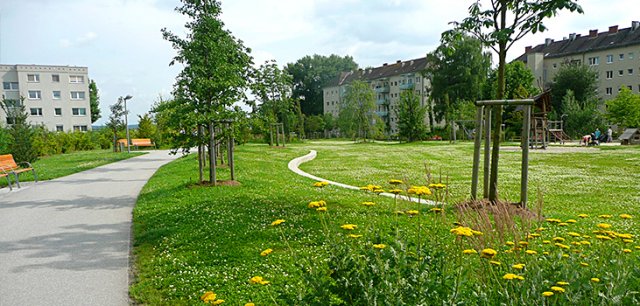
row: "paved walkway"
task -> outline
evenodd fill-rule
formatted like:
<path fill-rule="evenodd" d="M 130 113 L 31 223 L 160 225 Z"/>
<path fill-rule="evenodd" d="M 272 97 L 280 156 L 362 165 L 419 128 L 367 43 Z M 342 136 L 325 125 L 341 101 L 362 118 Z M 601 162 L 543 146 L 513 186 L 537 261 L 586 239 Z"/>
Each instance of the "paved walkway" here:
<path fill-rule="evenodd" d="M 111 306 L 128 305 L 130 228 L 133 208 L 140 190 L 159 167 L 175 158 L 166 151 L 154 151 L 149 154 L 114 163 L 58 179 L 31 184 L 24 184 L 23 188 L 8 192 L 6 187 L 0 190 L 0 305 L 107 305 Z"/>
<path fill-rule="evenodd" d="M 310 178 L 317 181 L 326 181 L 330 184 L 343 188 L 354 190 L 360 190 L 360 188 L 358 187 L 345 184 L 328 180 L 308 173 L 298 168 L 301 164 L 312 160 L 316 158 L 317 154 L 316 150 L 310 150 L 309 154 L 291 160 L 288 164 L 288 168 L 295 173 L 302 176 Z M 435 205 L 436 202 L 429 200 L 424 199 L 420 200 L 421 199 L 400 195 L 398 195 L 398 198 L 403 200 L 408 201 L 430 205 Z M 389 193 L 380 193 L 381 196 L 385 196 L 387 197 L 394 198 L 396 195 Z"/>

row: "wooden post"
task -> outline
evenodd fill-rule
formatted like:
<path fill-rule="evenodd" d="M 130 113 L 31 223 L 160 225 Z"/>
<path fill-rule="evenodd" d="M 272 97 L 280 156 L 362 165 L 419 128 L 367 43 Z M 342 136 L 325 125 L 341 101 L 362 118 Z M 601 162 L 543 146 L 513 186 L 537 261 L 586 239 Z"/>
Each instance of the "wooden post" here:
<path fill-rule="evenodd" d="M 273 124 L 270 124 L 269 127 L 270 139 L 269 146 L 273 146 Z"/>
<path fill-rule="evenodd" d="M 216 149 L 215 136 L 214 123 L 210 121 L 209 126 L 209 132 L 210 136 L 209 143 L 209 147 L 210 170 L 209 177 L 210 183 L 214 186 L 216 186 L 217 182 L 216 167 Z"/>
<path fill-rule="evenodd" d="M 492 116 L 491 107 L 485 107 L 484 131 L 485 135 L 484 154 L 484 160 L 483 185 L 484 183 L 483 190 L 483 197 L 488 199 L 489 193 L 489 176 L 490 164 L 491 156 L 490 158 L 491 150 L 491 118 Z"/>
<path fill-rule="evenodd" d="M 284 128 L 284 124 L 282 123 L 281 122 L 282 138 L 282 143 L 284 148 L 286 145 L 286 136 Z"/>
<path fill-rule="evenodd" d="M 276 129 L 276 146 L 279 146 L 280 133 L 279 130 L 279 124 L 276 123 L 275 125 Z"/>
<path fill-rule="evenodd" d="M 526 208 L 527 202 L 527 194 L 528 172 L 528 166 L 529 144 L 529 140 L 531 113 L 532 105 L 526 105 L 525 110 L 523 127 L 522 136 L 522 157 L 521 180 L 521 204 L 523 208 Z"/>
<path fill-rule="evenodd" d="M 472 176 L 471 199 L 475 201 L 477 194 L 478 177 L 479 169 L 480 149 L 481 143 L 481 137 L 478 137 L 481 135 L 482 127 L 483 106 L 477 106 L 476 127 L 477 132 L 474 141 L 474 148 L 473 163 Z"/>
<path fill-rule="evenodd" d="M 204 180 L 204 170 L 203 172 L 204 166 L 204 160 L 203 162 L 205 152 L 204 147 L 204 146 L 201 141 L 204 133 L 204 129 L 202 125 L 198 125 L 198 134 L 199 138 L 198 145 L 198 153 L 199 173 L 199 183 L 202 183 Z"/>
<path fill-rule="evenodd" d="M 234 156 L 234 152 L 235 140 L 233 134 L 233 125 L 231 128 L 231 134 L 229 142 L 229 157 L 228 159 L 230 171 L 230 179 L 235 182 L 235 170 L 234 166 L 235 166 Z"/>

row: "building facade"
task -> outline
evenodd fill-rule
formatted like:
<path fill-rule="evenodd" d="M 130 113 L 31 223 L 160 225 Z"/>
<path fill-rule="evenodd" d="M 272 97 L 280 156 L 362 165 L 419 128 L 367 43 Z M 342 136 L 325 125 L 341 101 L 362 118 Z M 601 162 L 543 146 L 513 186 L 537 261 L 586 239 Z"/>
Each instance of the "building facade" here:
<path fill-rule="evenodd" d="M 533 73 L 536 79 L 534 86 L 544 88 L 552 81 L 559 68 L 564 64 L 569 63 L 589 65 L 597 74 L 598 84 L 598 95 L 604 100 L 614 99 L 623 86 L 630 88 L 635 94 L 640 93 L 640 22 L 634 21 L 629 28 L 619 29 L 618 25 L 609 27 L 607 32 L 598 32 L 598 30 L 590 30 L 588 35 L 584 35 L 572 33 L 561 41 L 555 41 L 549 38 L 544 43 L 534 47 L 526 47 L 525 53 L 517 59 L 526 63 Z"/>
<path fill-rule="evenodd" d="M 430 84 L 423 72 L 427 66 L 426 57 L 407 61 L 398 61 L 394 64 L 384 64 L 380 67 L 361 69 L 356 71 L 344 72 L 323 88 L 323 102 L 324 113 L 332 114 L 334 118 L 338 117 L 348 87 L 351 82 L 358 80 L 369 83 L 376 96 L 376 114 L 384 120 L 387 126 L 387 133 L 392 136 L 399 133 L 397 111 L 401 91 L 413 90 L 420 100 L 420 104 L 424 106 L 430 103 L 428 95 Z M 429 128 L 429 114 L 425 114 L 425 123 Z"/>
<path fill-rule="evenodd" d="M 62 66 L 30 65 L 0 65 L 0 79 L 2 83 L 2 98 L 15 103 L 23 98 L 25 108 L 29 115 L 27 121 L 33 125 L 41 125 L 52 131 L 86 131 L 91 129 L 88 67 Z M 3 125 L 12 124 L 12 120 L 0 107 L 0 121 Z"/>

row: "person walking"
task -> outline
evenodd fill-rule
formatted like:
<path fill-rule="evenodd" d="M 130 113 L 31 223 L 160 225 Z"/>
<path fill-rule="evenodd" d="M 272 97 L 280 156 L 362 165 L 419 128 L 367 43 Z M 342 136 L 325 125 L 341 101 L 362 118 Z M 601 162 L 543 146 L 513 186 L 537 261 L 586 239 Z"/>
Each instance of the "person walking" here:
<path fill-rule="evenodd" d="M 607 131 L 607 143 L 611 143 L 612 141 L 612 129 L 610 125 Z"/>
<path fill-rule="evenodd" d="M 599 144 L 600 140 L 601 132 L 599 129 L 600 128 L 596 128 L 595 132 L 594 133 L 594 138 L 596 139 L 592 139 L 597 143 L 595 144 Z"/>

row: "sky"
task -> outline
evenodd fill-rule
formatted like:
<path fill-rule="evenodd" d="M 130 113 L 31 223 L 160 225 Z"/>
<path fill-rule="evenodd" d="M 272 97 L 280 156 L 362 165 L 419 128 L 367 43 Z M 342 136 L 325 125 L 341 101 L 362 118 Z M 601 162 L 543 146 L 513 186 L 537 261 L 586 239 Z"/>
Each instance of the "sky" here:
<path fill-rule="evenodd" d="M 133 95 L 127 104 L 130 111 L 129 122 L 138 122 L 137 116 L 146 113 L 160 97 L 169 98 L 177 75 L 183 67 L 168 65 L 176 53 L 169 42 L 163 40 L 160 30 L 166 28 L 181 36 L 186 34 L 184 24 L 188 21 L 173 9 L 181 3 L 177 0 L 0 0 L 0 64 L 28 64 L 84 66 L 89 67 L 89 77 L 96 82 L 99 90 L 102 118 L 96 124 L 103 124 L 109 114 L 109 105 L 115 103 L 120 96 Z M 308 55 L 350 55 L 362 67 L 376 67 L 386 63 L 423 57 L 438 46 L 441 33 L 452 28 L 450 22 L 462 20 L 468 13 L 468 7 L 474 0 L 255 0 L 222 0 L 222 19 L 229 30 L 250 49 L 256 66 L 274 58 L 281 67 Z M 523 54 L 525 47 L 544 43 L 545 38 L 560 40 L 572 33 L 587 35 L 590 28 L 606 32 L 609 26 L 618 25 L 622 28 L 630 27 L 633 20 L 640 20 L 640 15 L 635 14 L 638 0 L 578 0 L 585 14 L 562 12 L 545 23 L 549 31 L 528 35 L 514 45 L 508 54 L 508 60 Z"/>

